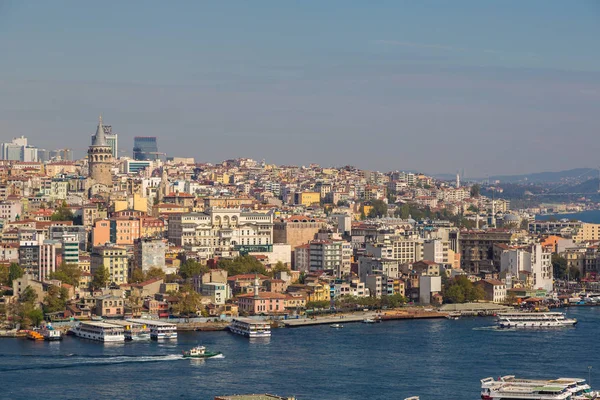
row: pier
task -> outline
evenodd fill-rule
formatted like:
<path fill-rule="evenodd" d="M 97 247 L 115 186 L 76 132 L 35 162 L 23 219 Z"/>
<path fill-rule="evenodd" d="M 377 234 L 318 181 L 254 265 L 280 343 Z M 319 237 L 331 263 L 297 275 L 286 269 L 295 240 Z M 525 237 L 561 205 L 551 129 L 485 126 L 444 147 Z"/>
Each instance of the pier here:
<path fill-rule="evenodd" d="M 283 320 L 284 326 L 289 328 L 338 323 L 352 323 L 363 322 L 366 318 L 370 319 L 384 321 L 411 319 L 445 318 L 448 313 L 444 313 L 433 311 L 427 311 L 419 309 L 412 309 L 408 310 L 396 310 L 384 312 L 373 312 L 373 311 L 348 314 L 344 314 L 320 317 Z"/>

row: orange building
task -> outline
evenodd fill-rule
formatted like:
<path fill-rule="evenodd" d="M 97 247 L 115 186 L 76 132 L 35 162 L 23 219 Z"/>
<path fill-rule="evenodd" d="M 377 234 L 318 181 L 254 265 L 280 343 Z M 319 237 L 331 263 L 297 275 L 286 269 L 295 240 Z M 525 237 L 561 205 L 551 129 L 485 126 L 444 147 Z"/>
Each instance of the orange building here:
<path fill-rule="evenodd" d="M 95 221 L 94 225 L 92 229 L 92 244 L 94 247 L 101 246 L 105 245 L 105 244 L 110 242 L 110 220 L 105 219 Z"/>
<path fill-rule="evenodd" d="M 118 245 L 133 245 L 135 240 L 140 238 L 140 220 L 136 218 L 128 217 L 120 217 L 116 218 L 111 218 L 111 231 L 114 233 L 111 235 L 114 243 Z"/>

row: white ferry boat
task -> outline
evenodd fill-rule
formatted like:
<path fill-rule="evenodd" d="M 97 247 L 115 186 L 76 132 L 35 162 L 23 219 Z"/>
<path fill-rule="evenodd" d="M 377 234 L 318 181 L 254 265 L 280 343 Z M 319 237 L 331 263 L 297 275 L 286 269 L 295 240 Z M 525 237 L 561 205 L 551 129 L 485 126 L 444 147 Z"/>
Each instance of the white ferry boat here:
<path fill-rule="evenodd" d="M 148 326 L 144 324 L 135 322 L 118 320 L 109 322 L 112 324 L 118 325 L 123 327 L 124 331 L 124 336 L 126 341 L 136 341 L 151 340 L 150 331 Z"/>
<path fill-rule="evenodd" d="M 103 322 L 95 322 L 81 322 L 73 328 L 71 330 L 77 337 L 104 342 L 124 342 L 125 339 L 124 334 L 124 330 L 122 326 L 115 325 Z"/>
<path fill-rule="evenodd" d="M 577 320 L 575 319 L 566 318 L 565 314 L 560 312 L 514 312 L 510 313 L 499 313 L 498 316 L 497 323 L 500 328 L 540 328 L 563 327 L 573 326 L 577 324 Z"/>
<path fill-rule="evenodd" d="M 519 379 L 511 375 L 502 377 L 496 380 L 490 377 L 481 380 L 482 385 L 481 398 L 485 400 L 514 399 L 522 399 L 543 400 L 558 399 L 572 400 L 599 399 L 599 392 L 594 392 L 584 379 L 578 378 L 561 378 L 549 380 Z"/>
<path fill-rule="evenodd" d="M 264 321 L 255 320 L 248 318 L 234 318 L 228 328 L 231 332 L 251 338 L 264 337 L 271 337 L 271 327 L 269 323 Z"/>
<path fill-rule="evenodd" d="M 161 321 L 154 320 L 136 319 L 128 319 L 127 321 L 136 323 L 141 324 L 145 324 L 149 328 L 150 334 L 150 338 L 154 340 L 173 339 L 177 339 L 177 328 L 175 324 Z"/>

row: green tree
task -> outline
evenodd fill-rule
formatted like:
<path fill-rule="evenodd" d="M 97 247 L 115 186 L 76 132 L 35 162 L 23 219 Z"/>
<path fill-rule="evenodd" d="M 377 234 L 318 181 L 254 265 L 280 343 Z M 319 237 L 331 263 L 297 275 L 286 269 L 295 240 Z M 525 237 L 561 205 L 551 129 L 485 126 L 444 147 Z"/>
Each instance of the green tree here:
<path fill-rule="evenodd" d="M 288 272 L 291 270 L 290 269 L 287 265 L 280 261 L 279 261 L 273 266 L 271 271 L 273 276 L 277 273 L 280 272 Z"/>
<path fill-rule="evenodd" d="M 74 286 L 78 286 L 81 275 L 81 270 L 77 264 L 68 264 L 63 262 L 56 271 L 50 274 L 50 278 L 59 280 L 64 283 Z"/>
<path fill-rule="evenodd" d="M 180 276 L 184 279 L 188 279 L 193 277 L 204 273 L 209 272 L 210 269 L 206 266 L 201 264 L 194 260 L 189 259 L 185 261 L 181 266 L 179 270 Z"/>
<path fill-rule="evenodd" d="M 65 288 L 52 285 L 48 289 L 48 290 L 44 300 L 43 307 L 45 313 L 49 313 L 61 311 L 65 309 L 68 298 L 68 290 Z"/>
<path fill-rule="evenodd" d="M 4 266 L 0 266 L 0 285 L 10 285 L 9 270 L 10 269 Z"/>
<path fill-rule="evenodd" d="M 337 207 L 348 207 L 350 205 L 348 201 L 346 200 L 339 200 L 337 203 Z"/>
<path fill-rule="evenodd" d="M 135 268 L 132 270 L 131 277 L 131 282 L 138 283 L 142 282 L 146 280 L 146 277 L 144 273 L 141 268 Z"/>
<path fill-rule="evenodd" d="M 328 301 L 311 301 L 306 303 L 306 309 L 321 309 L 325 308 L 329 309 L 330 307 L 330 302 Z"/>
<path fill-rule="evenodd" d="M 579 280 L 580 276 L 581 276 L 581 272 L 577 267 L 573 266 L 572 266 L 568 268 L 568 275 L 570 280 Z"/>
<path fill-rule="evenodd" d="M 567 260 L 563 257 L 557 254 L 552 254 L 551 260 L 553 268 L 553 271 L 555 279 L 565 279 L 567 276 L 567 272 L 568 264 Z"/>
<path fill-rule="evenodd" d="M 465 301 L 465 295 L 463 290 L 460 286 L 456 285 L 452 285 L 445 290 L 444 301 L 448 303 L 464 303 Z"/>
<path fill-rule="evenodd" d="M 481 187 L 479 184 L 475 184 L 471 186 L 470 191 L 470 195 L 475 198 L 479 197 L 481 192 Z"/>
<path fill-rule="evenodd" d="M 395 212 L 395 216 L 403 219 L 407 219 L 411 216 L 411 212 L 410 207 L 408 204 L 403 204 L 403 205 L 397 208 Z"/>
<path fill-rule="evenodd" d="M 24 274 L 24 272 L 22 268 L 16 263 L 11 263 L 9 267 L 9 285 L 12 285 L 12 282 L 16 279 L 17 279 L 21 278 Z"/>
<path fill-rule="evenodd" d="M 102 265 L 94 272 L 92 282 L 92 286 L 96 289 L 104 288 L 109 282 L 110 278 L 110 274 L 108 270 Z"/>
<path fill-rule="evenodd" d="M 40 308 L 34 308 L 29 311 L 28 312 L 27 316 L 31 322 L 32 326 L 39 326 L 39 324 L 43 321 L 44 317 L 43 312 Z"/>
<path fill-rule="evenodd" d="M 238 256 L 232 260 L 228 259 L 220 259 L 217 264 L 218 267 L 223 269 L 227 271 L 229 276 L 244 274 L 253 274 L 253 273 L 266 275 L 266 270 L 263 264 L 254 257 L 247 255 L 243 256 Z"/>
<path fill-rule="evenodd" d="M 387 216 L 387 204 L 382 200 L 377 199 L 370 202 L 372 207 L 369 211 L 369 215 L 368 213 L 369 218 L 378 218 Z"/>
<path fill-rule="evenodd" d="M 196 314 L 202 307 L 202 299 L 199 293 L 195 291 L 190 287 L 182 287 L 183 290 L 179 291 L 176 296 L 178 301 L 174 305 L 173 312 L 181 316 L 189 316 L 192 314 Z"/>
<path fill-rule="evenodd" d="M 60 207 L 56 209 L 56 211 L 52 214 L 51 219 L 53 221 L 73 221 L 75 218 L 73 213 L 64 200 Z"/>
<path fill-rule="evenodd" d="M 156 267 L 152 267 L 146 274 L 146 280 L 154 279 L 156 278 L 165 279 L 166 275 L 164 271 L 160 268 Z"/>
<path fill-rule="evenodd" d="M 38 297 L 36 292 L 31 286 L 27 286 L 23 291 L 20 296 L 20 301 L 24 303 L 29 303 L 33 304 L 38 300 L 37 297 Z"/>
<path fill-rule="evenodd" d="M 474 205 L 470 205 L 468 209 L 470 211 L 474 213 L 479 213 L 479 208 Z"/>
<path fill-rule="evenodd" d="M 474 285 L 466 276 L 459 276 L 455 278 L 448 280 L 446 285 L 443 291 L 444 301 L 448 303 L 458 303 L 471 302 L 484 299 L 485 295 L 484 290 L 478 285 Z"/>
<path fill-rule="evenodd" d="M 508 291 L 505 300 L 506 304 L 511 305 L 512 305 L 516 304 L 518 300 L 514 292 L 510 291 Z"/>

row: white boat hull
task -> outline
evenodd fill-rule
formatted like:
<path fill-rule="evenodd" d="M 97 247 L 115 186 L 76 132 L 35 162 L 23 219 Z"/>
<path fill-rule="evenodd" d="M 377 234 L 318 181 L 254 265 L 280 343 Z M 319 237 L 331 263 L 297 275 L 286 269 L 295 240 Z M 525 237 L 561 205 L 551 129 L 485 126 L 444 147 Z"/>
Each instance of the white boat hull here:
<path fill-rule="evenodd" d="M 520 322 L 506 321 L 500 322 L 499 325 L 502 328 L 550 328 L 571 327 L 576 325 L 577 321 L 575 320 L 564 320 L 560 321 L 518 321 Z"/>
<path fill-rule="evenodd" d="M 174 332 L 170 333 L 161 333 L 155 334 L 157 333 L 151 333 L 150 336 L 152 340 L 168 340 L 177 339 L 177 332 Z"/>
<path fill-rule="evenodd" d="M 245 330 L 230 326 L 229 330 L 233 333 L 247 337 L 252 338 L 270 337 L 271 336 L 271 332 L 249 332 Z"/>
<path fill-rule="evenodd" d="M 104 335 L 85 332 L 74 331 L 75 335 L 80 338 L 97 341 L 104 342 L 124 342 L 125 340 L 124 335 L 108 335 L 104 336 Z"/>

